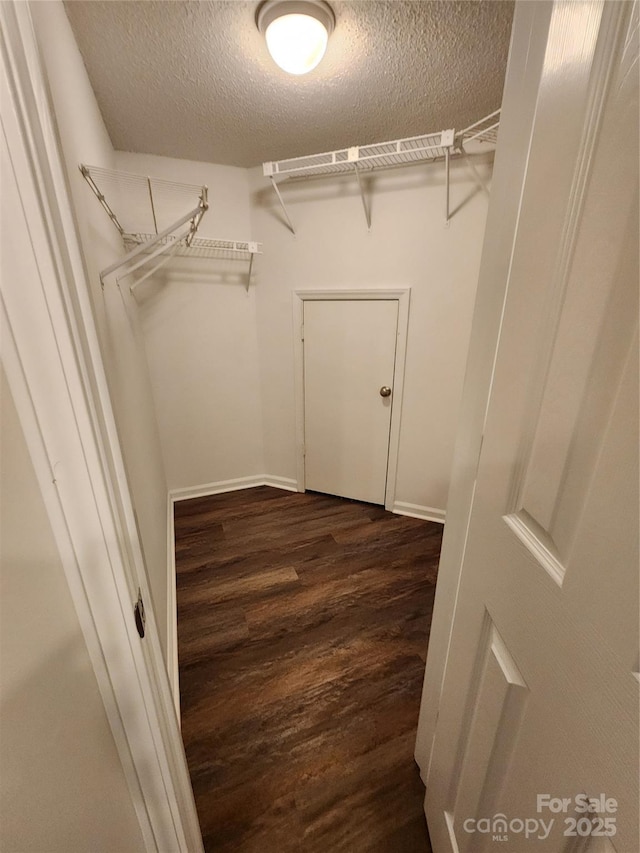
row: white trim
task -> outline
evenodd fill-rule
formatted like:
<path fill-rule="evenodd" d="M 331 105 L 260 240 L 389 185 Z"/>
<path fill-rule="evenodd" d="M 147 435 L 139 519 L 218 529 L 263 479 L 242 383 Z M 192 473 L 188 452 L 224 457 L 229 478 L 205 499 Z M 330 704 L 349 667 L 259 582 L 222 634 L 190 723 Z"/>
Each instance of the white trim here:
<path fill-rule="evenodd" d="M 177 620 L 177 586 L 175 556 L 174 502 L 169 494 L 167 504 L 167 610 L 166 616 L 167 624 L 167 669 L 177 718 L 180 725 L 181 720 L 179 670 Z"/>
<path fill-rule="evenodd" d="M 257 475 L 226 480 L 176 489 L 169 490 L 169 498 L 172 503 L 183 500 L 186 500 L 255 487 L 255 486 L 264 485 L 263 477 Z"/>
<path fill-rule="evenodd" d="M 404 502 L 396 501 L 393 505 L 392 512 L 397 514 L 434 522 L 444 524 L 446 515 L 445 510 Z"/>
<path fill-rule="evenodd" d="M 280 489 L 294 492 L 298 492 L 297 483 L 295 479 L 281 477 L 270 475 L 265 475 L 264 482 L 260 485 L 265 485 Z"/>
<path fill-rule="evenodd" d="M 119 756 L 147 851 L 202 851 L 203 846 L 182 743 L 176 719 L 152 607 L 148 607 L 145 641 L 137 636 L 132 609 L 139 585 L 144 599 L 150 600 L 143 559 L 95 329 L 83 264 L 28 4 L 19 2 L 0 4 L 3 73 L 0 77 L 2 113 L 4 175 L 7 179 L 2 193 L 17 195 L 15 213 L 5 224 L 20 251 L 3 260 L 9 275 L 2 277 L 3 362 L 38 480 Z"/>
<path fill-rule="evenodd" d="M 293 291 L 293 323 L 295 390 L 296 440 L 296 459 L 297 491 L 305 492 L 304 433 L 304 348 L 302 335 L 304 302 L 315 300 L 394 300 L 398 302 L 397 339 L 393 383 L 394 390 L 390 429 L 385 498 L 385 509 L 393 511 L 396 487 L 406 355 L 411 288 L 394 288 L 390 289 L 344 289 L 298 290 Z"/>
<path fill-rule="evenodd" d="M 225 493 L 261 486 L 270 486 L 294 492 L 298 491 L 295 479 L 261 474 L 215 482 L 177 489 L 169 490 L 169 500 L 171 504 L 179 501 Z"/>

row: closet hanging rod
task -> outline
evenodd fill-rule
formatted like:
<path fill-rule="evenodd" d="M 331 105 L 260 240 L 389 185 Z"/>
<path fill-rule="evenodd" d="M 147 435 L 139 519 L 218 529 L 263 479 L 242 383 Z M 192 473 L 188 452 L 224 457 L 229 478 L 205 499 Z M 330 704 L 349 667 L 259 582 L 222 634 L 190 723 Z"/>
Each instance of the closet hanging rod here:
<path fill-rule="evenodd" d="M 181 233 L 175 233 L 179 227 L 172 231 L 171 235 L 162 237 L 151 237 L 144 245 L 140 244 L 134 247 L 136 251 L 131 251 L 127 253 L 127 257 L 131 260 L 137 257 L 136 261 L 126 268 L 118 280 L 121 278 L 131 274 L 163 253 L 173 253 L 175 249 L 185 242 L 186 238 L 190 236 L 192 229 L 191 223 L 187 219 L 188 227 Z"/>
<path fill-rule="evenodd" d="M 130 286 L 130 292 L 133 294 L 136 287 L 160 270 L 161 268 L 173 258 L 182 241 L 179 239 L 175 239 L 173 244 L 159 261 L 142 275 L 141 277 L 136 279 Z M 127 275 L 128 271 L 124 274 Z"/>
<path fill-rule="evenodd" d="M 159 234 L 154 236 L 147 243 L 138 244 L 121 258 L 105 269 L 100 274 L 100 279 L 103 284 L 106 277 L 141 255 L 149 252 L 153 247 L 159 244 L 162 250 L 174 243 L 165 239 L 190 220 L 191 224 L 187 235 L 180 238 L 188 244 L 189 239 L 192 239 L 196 232 L 201 219 L 207 209 L 201 204 L 182 217 Z M 155 257 L 161 251 L 151 252 L 151 257 Z M 138 268 L 139 264 L 133 267 Z"/>

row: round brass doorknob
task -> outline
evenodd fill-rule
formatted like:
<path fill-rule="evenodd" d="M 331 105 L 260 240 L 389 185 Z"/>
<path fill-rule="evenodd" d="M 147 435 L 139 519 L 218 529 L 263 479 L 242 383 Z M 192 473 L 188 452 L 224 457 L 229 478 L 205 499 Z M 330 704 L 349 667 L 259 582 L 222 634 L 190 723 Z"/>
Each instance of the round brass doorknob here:
<path fill-rule="evenodd" d="M 387 386 L 382 386 L 379 392 L 381 397 L 389 397 L 391 394 L 391 388 Z"/>

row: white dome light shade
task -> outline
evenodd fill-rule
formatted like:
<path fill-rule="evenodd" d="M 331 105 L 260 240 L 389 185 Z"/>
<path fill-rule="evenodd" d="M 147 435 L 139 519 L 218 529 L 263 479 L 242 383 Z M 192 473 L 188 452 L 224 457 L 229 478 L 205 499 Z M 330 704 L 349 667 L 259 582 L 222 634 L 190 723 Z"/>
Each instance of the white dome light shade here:
<path fill-rule="evenodd" d="M 264 34 L 269 52 L 278 66 L 288 73 L 298 75 L 307 73 L 317 66 L 323 57 L 327 46 L 329 35 L 333 29 L 334 19 L 331 8 L 321 0 L 268 0 L 258 9 L 257 24 L 260 32 Z"/>
<path fill-rule="evenodd" d="M 301 75 L 310 71 L 318 65 L 324 55 L 328 40 L 328 34 L 322 23 L 316 19 L 306 15 L 294 14 L 278 18 L 269 25 L 265 34 L 266 41 L 269 52 L 278 66 L 290 74 Z"/>

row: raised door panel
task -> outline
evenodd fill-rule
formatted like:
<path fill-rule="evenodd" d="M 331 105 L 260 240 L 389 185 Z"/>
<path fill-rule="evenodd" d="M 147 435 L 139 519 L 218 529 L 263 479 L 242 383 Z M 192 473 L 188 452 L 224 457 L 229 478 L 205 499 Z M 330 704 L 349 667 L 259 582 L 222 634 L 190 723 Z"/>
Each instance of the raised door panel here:
<path fill-rule="evenodd" d="M 499 834 L 487 831 L 492 828 L 486 817 L 493 814 L 500 791 L 507 783 L 511 755 L 516 745 L 525 713 L 529 690 L 514 660 L 490 616 L 486 612 L 482 633 L 482 638 L 473 676 L 473 684 L 465 716 L 466 720 L 458 746 L 458 754 L 449 797 L 450 806 L 445 813 L 452 849 L 464 853 L 478 853 L 486 835 Z"/>
<path fill-rule="evenodd" d="M 398 317 L 398 300 L 313 300 L 304 303 L 304 366 L 305 488 L 383 505 L 385 496 L 393 390 L 389 396 L 380 396 L 382 386 L 393 388 Z"/>

